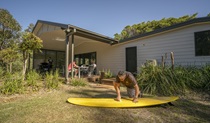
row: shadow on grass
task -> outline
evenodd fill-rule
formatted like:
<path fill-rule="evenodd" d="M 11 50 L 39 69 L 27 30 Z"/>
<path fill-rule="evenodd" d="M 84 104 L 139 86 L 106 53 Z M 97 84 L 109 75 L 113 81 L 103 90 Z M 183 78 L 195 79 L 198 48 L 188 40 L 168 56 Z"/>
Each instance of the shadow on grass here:
<path fill-rule="evenodd" d="M 84 89 L 80 91 L 74 90 L 70 90 L 66 92 L 70 94 L 70 96 L 78 95 L 77 96 L 79 95 L 79 97 L 83 97 L 96 98 L 112 98 L 116 97 L 116 93 L 114 91 L 110 90 L 103 91 L 95 90 Z"/>
<path fill-rule="evenodd" d="M 159 109 L 161 108 L 155 107 L 146 109 L 150 112 L 151 116 L 159 117 L 157 120 L 160 122 L 164 121 L 165 122 L 210 122 L 210 105 L 208 105 L 202 104 L 192 100 L 180 99 L 174 102 L 173 101 L 174 106 L 169 106 Z"/>
<path fill-rule="evenodd" d="M 194 118 L 192 119 L 199 119 L 203 121 L 207 121 L 210 122 L 210 105 L 202 104 L 198 102 L 191 100 L 181 99 L 179 105 L 176 106 L 181 109 L 182 109 L 182 112 L 187 115 L 191 115 L 190 116 Z"/>

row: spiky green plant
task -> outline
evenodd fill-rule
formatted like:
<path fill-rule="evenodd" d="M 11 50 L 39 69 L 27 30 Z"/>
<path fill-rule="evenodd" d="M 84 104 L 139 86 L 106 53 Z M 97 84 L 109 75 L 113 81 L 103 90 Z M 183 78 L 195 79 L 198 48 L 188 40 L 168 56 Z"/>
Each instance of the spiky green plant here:
<path fill-rule="evenodd" d="M 4 75 L 4 71 L 2 67 L 0 65 L 0 81 L 2 79 Z"/>
<path fill-rule="evenodd" d="M 52 72 L 46 73 L 45 82 L 45 87 L 49 89 L 54 89 L 58 88 L 59 84 L 59 74 L 57 69 L 54 73 Z"/>
<path fill-rule="evenodd" d="M 137 76 L 137 80 L 139 85 L 141 89 L 144 93 L 147 93 L 155 95 L 175 95 L 181 93 L 183 93 L 185 86 L 184 81 L 182 80 L 179 81 L 175 72 L 171 69 L 167 67 L 163 68 L 159 66 L 154 66 L 150 65 L 141 68 L 141 73 Z"/>
<path fill-rule="evenodd" d="M 163 68 L 159 66 L 145 66 L 140 69 L 141 73 L 137 76 L 137 80 L 143 92 L 155 95 L 169 95 L 186 94 L 184 93 L 188 90 L 194 91 L 197 90 L 201 90 L 206 89 L 204 90 L 209 90 L 210 86 L 209 82 L 210 78 L 210 67 L 206 66 L 201 68 L 191 66 L 185 67 L 179 66 L 174 68 L 174 70 L 168 67 Z"/>
<path fill-rule="evenodd" d="M 1 93 L 6 94 L 12 94 L 19 93 L 23 93 L 25 88 L 24 87 L 23 81 L 22 80 L 22 76 L 18 73 L 7 73 L 4 78 L 3 81 L 3 86 L 1 88 Z"/>
<path fill-rule="evenodd" d="M 41 78 L 39 74 L 39 72 L 38 74 L 35 70 L 31 70 L 33 71 L 29 71 L 27 74 L 26 79 L 26 85 L 32 87 L 33 92 L 34 91 L 39 90 L 38 82 Z"/>
<path fill-rule="evenodd" d="M 70 85 L 75 86 L 86 86 L 87 85 L 87 81 L 85 79 L 81 78 L 74 78 L 72 79 L 71 80 Z"/>
<path fill-rule="evenodd" d="M 104 69 L 100 72 L 104 72 L 104 78 L 112 78 L 113 76 L 112 71 L 111 73 L 110 69 L 106 70 L 108 69 L 104 70 Z"/>
<path fill-rule="evenodd" d="M 204 70 L 202 72 L 204 76 L 203 83 L 202 82 L 203 86 L 202 86 L 204 90 L 205 91 L 210 92 L 210 64 L 203 66 L 202 70 Z"/>

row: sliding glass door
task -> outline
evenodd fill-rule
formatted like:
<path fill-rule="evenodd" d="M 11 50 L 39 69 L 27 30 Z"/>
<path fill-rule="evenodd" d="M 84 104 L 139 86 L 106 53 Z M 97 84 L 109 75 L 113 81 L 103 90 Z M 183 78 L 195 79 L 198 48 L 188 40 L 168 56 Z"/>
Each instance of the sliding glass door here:
<path fill-rule="evenodd" d="M 89 64 L 90 66 L 91 62 L 95 62 L 96 64 L 96 52 L 90 52 L 92 53 L 87 53 L 79 54 L 75 55 L 75 58 L 76 62 L 79 66 L 84 65 L 88 66 Z"/>

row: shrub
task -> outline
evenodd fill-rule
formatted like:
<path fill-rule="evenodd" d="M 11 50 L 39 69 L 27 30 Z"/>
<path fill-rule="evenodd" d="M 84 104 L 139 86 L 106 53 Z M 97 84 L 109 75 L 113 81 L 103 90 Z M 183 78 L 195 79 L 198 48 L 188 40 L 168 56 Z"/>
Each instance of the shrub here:
<path fill-rule="evenodd" d="M 22 76 L 21 75 L 17 73 L 11 74 L 12 73 L 7 73 L 5 76 L 4 80 L 3 78 L 4 83 L 3 81 L 3 86 L 1 88 L 1 93 L 6 94 L 12 94 L 19 93 L 23 93 L 25 88 L 24 87 L 22 79 Z"/>
<path fill-rule="evenodd" d="M 164 71 L 160 66 L 156 66 L 148 65 L 150 66 L 142 67 L 141 69 L 141 73 L 137 76 L 137 80 L 140 87 L 143 92 L 146 93 L 156 95 L 172 95 L 178 91 L 182 91 L 182 88 L 178 88 L 180 87 L 180 85 L 175 83 L 176 79 L 174 76 L 174 73 L 169 70 L 169 68 L 165 68 Z M 181 87 L 183 87 L 182 85 Z"/>
<path fill-rule="evenodd" d="M 168 67 L 163 68 L 159 66 L 145 66 L 141 68 L 141 73 L 137 76 L 137 80 L 140 87 L 143 92 L 155 95 L 168 95 L 185 94 L 186 90 L 201 90 L 206 89 L 204 90 L 209 90 L 210 86 L 209 82 L 210 78 L 210 67 L 206 66 L 201 68 L 191 67 L 184 67 L 178 66 L 180 67 L 175 67 L 174 70 Z"/>
<path fill-rule="evenodd" d="M 41 78 L 39 74 L 34 70 L 30 71 L 29 71 L 26 76 L 26 85 L 32 87 L 32 89 L 33 91 L 38 90 L 39 90 L 38 86 L 38 82 L 40 79 Z"/>
<path fill-rule="evenodd" d="M 78 78 L 73 78 L 71 81 L 70 85 L 75 86 L 86 86 L 87 85 L 87 81 L 86 80 L 81 78 L 77 79 Z"/>
<path fill-rule="evenodd" d="M 109 70 L 111 69 L 107 70 L 103 70 L 100 72 L 104 72 L 104 78 L 112 78 L 113 76 L 112 72 Z"/>
<path fill-rule="evenodd" d="M 48 89 L 52 89 L 50 88 L 54 89 L 58 88 L 59 82 L 59 74 L 57 69 L 54 74 L 53 72 L 46 73 L 45 82 L 45 87 L 47 87 Z"/>
<path fill-rule="evenodd" d="M 4 71 L 2 67 L 0 65 L 0 81 L 2 79 L 4 75 Z"/>
<path fill-rule="evenodd" d="M 202 72 L 204 76 L 203 83 L 202 82 L 203 86 L 202 86 L 205 91 L 209 92 L 210 90 L 210 64 L 207 65 L 202 68 L 203 71 Z"/>

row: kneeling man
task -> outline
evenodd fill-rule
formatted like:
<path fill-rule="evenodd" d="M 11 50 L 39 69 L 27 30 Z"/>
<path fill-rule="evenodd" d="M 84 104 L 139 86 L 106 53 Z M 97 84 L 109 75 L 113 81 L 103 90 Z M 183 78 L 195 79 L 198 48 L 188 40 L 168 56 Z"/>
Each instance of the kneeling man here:
<path fill-rule="evenodd" d="M 138 97 L 140 93 L 139 88 L 139 87 L 135 78 L 130 72 L 123 71 L 119 71 L 117 76 L 116 78 L 116 82 L 113 83 L 115 89 L 117 94 L 117 98 L 114 100 L 119 101 L 121 100 L 120 87 L 120 83 L 121 83 L 127 87 L 127 93 L 129 97 L 129 98 L 133 98 L 133 102 L 136 103 L 138 102 Z"/>

